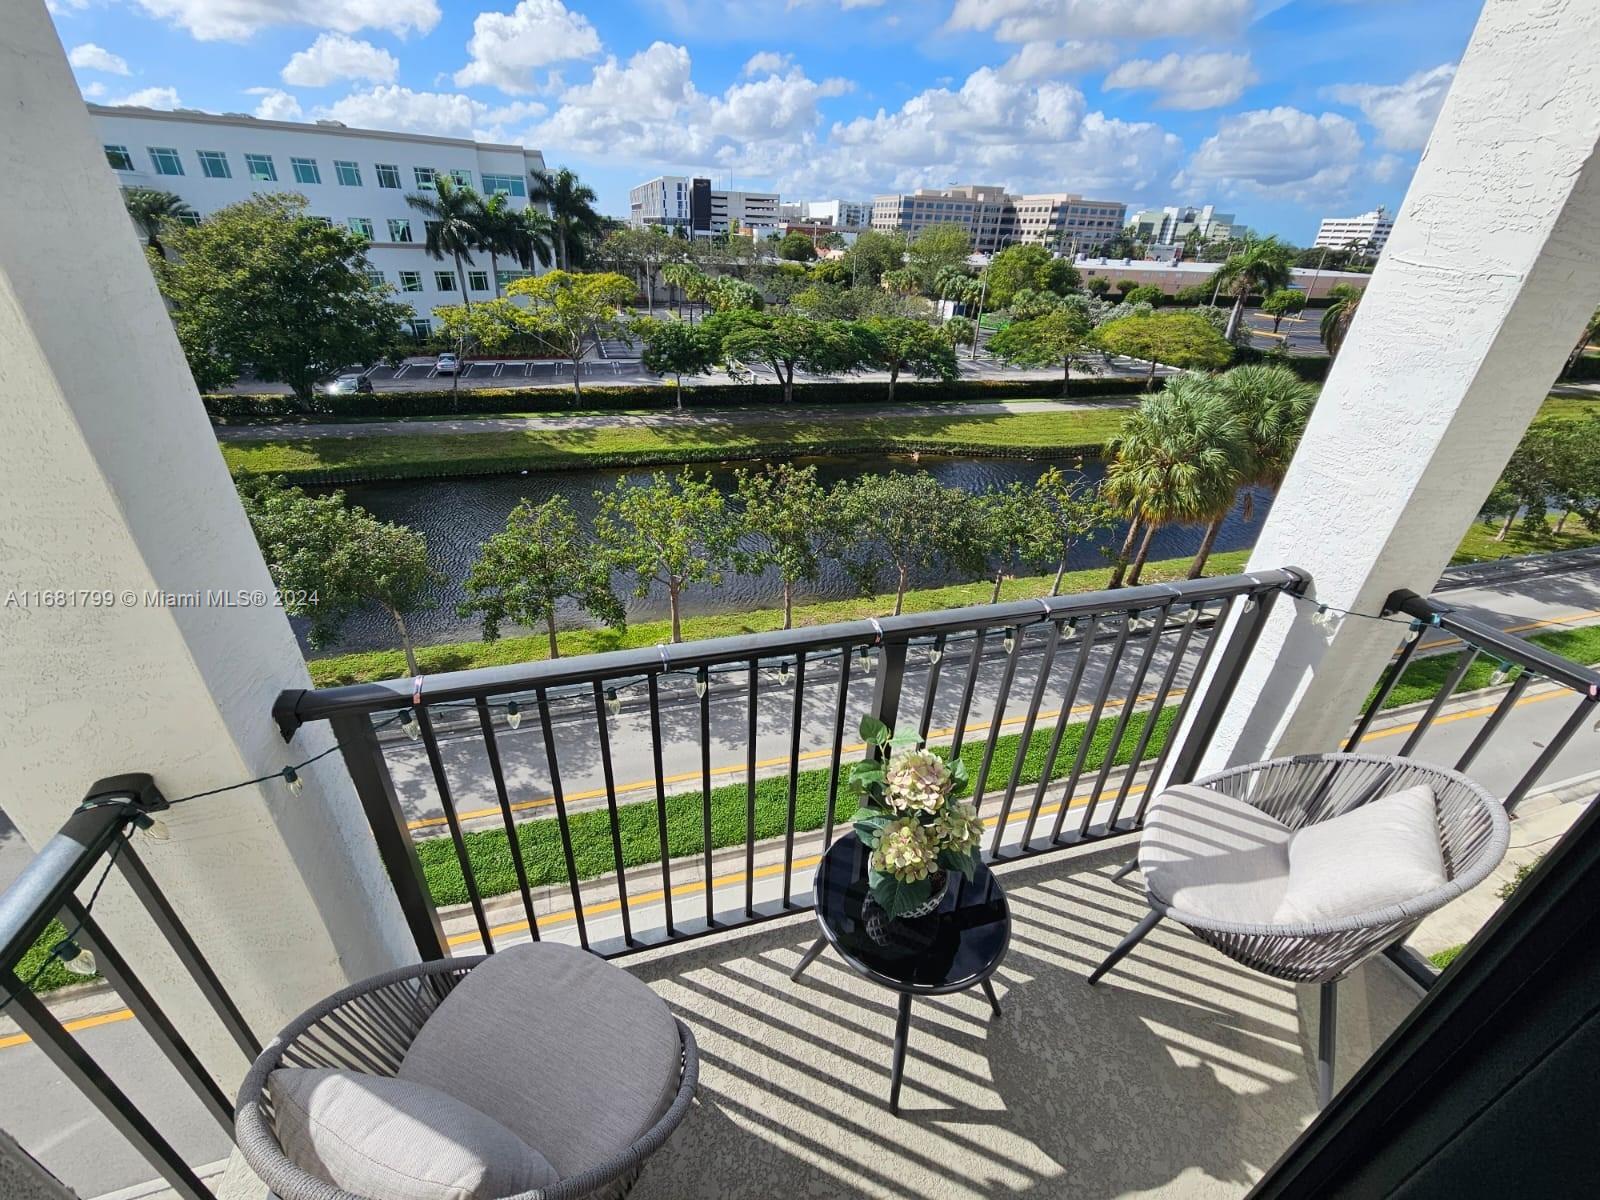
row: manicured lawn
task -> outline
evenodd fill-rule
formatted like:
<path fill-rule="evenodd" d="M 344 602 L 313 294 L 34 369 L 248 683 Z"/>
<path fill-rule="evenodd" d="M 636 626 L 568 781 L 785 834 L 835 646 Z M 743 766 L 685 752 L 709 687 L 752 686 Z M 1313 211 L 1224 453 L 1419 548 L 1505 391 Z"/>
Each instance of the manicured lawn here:
<path fill-rule="evenodd" d="M 551 817 L 518 823 L 516 828 L 529 881 L 535 887 L 561 883 L 567 879 L 558 821 Z M 487 830 L 464 835 L 468 857 L 482 895 L 505 895 L 518 887 L 505 830 Z M 568 820 L 579 880 L 607 874 L 615 869 L 608 811 L 602 807 L 574 814 Z M 655 799 L 618 806 L 624 866 L 630 868 L 660 861 L 660 846 Z M 467 893 L 451 838 L 443 836 L 419 840 L 417 847 L 429 888 L 436 904 L 466 903 Z M 676 858 L 704 851 L 702 792 L 698 790 L 667 797 L 666 810 L 669 855 Z M 747 785 L 736 782 L 711 789 L 711 835 L 714 850 L 745 843 Z M 786 828 L 788 775 L 757 780 L 754 830 L 757 840 L 780 837 Z M 813 769 L 796 774 L 796 831 L 821 830 L 826 816 L 828 769 Z M 994 815 L 1022 740 L 1018 733 L 998 738 L 982 815 Z M 1021 783 L 1036 783 L 1041 776 L 1054 727 L 1035 730 L 1025 753 Z M 1069 723 L 1050 777 L 1069 774 L 1088 723 Z M 1091 739 L 1085 771 L 1097 769 L 1105 760 L 1115 722 L 1101 720 Z M 1145 755 L 1152 758 L 1164 745 L 1178 710 L 1174 705 L 1160 711 Z M 1116 764 L 1127 764 L 1149 713 L 1131 719 L 1112 760 Z M 980 737 L 962 747 L 962 757 L 975 779 L 986 740 Z M 842 787 L 836 805 L 836 820 L 846 820 L 857 804 Z M 1127 807 L 1136 808 L 1137 797 L 1130 797 Z"/>
<path fill-rule="evenodd" d="M 509 665 L 548 658 L 547 639 L 540 635 L 504 637 L 492 643 L 473 641 L 442 644 L 418 649 L 419 666 L 428 674 L 487 666 Z M 314 684 L 324 686 L 396 678 L 407 673 L 402 652 L 395 650 L 356 653 L 310 659 L 308 664 Z M 603 629 L 564 631 L 557 636 L 563 656 L 654 645 L 670 640 L 670 623 L 664 620 L 634 624 L 621 632 Z M 690 617 L 682 621 L 685 641 L 780 629 L 782 610 L 773 608 L 738 614 Z M 819 625 L 886 615 L 893 610 L 893 594 L 796 605 L 795 626 Z M 905 612 L 925 612 L 990 602 L 992 583 L 983 582 L 909 591 L 905 599 Z M 1001 600 L 1031 599 L 1048 593 L 1053 575 L 1009 579 L 1002 584 Z M 1063 579 L 1062 593 L 1088 592 L 1106 586 L 1107 566 L 1069 572 Z M 1186 578 L 1189 558 L 1149 562 L 1140 582 L 1153 583 Z M 1208 574 L 1221 575 L 1242 571 L 1248 551 L 1212 554 Z"/>
<path fill-rule="evenodd" d="M 1384 707 L 1391 708 L 1425 701 L 1433 697 L 1449 675 L 1458 657 L 1457 653 L 1443 653 L 1414 660 L 1396 685 Z M 1600 626 L 1585 626 L 1579 628 L 1532 633 L 1527 640 L 1581 664 L 1589 665 L 1600 663 Z M 1469 669 L 1456 690 L 1462 692 L 1489 687 L 1491 678 L 1500 666 L 1494 659 L 1480 656 Z M 1514 679 L 1517 673 L 1513 669 L 1504 682 Z"/>
<path fill-rule="evenodd" d="M 308 482 L 368 478 L 432 477 L 510 471 L 693 462 L 780 455 L 890 451 L 1012 456 L 1096 450 L 1119 430 L 1123 410 L 1109 404 L 1103 409 L 1053 413 L 1002 413 L 944 417 L 859 417 L 842 411 L 825 418 L 787 418 L 776 412 L 772 421 L 739 424 L 691 419 L 681 427 L 665 426 L 289 439 L 281 441 L 221 443 L 223 457 L 235 475 L 272 474 Z"/>

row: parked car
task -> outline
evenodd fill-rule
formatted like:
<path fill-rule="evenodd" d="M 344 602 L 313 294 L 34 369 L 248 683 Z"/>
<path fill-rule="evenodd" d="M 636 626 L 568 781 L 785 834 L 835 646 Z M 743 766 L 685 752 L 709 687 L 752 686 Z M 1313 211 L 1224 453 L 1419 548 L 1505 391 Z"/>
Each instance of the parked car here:
<path fill-rule="evenodd" d="M 363 374 L 357 373 L 340 374 L 332 383 L 326 385 L 325 392 L 330 395 L 351 394 L 361 392 L 372 392 L 372 386 Z"/>
<path fill-rule="evenodd" d="M 455 375 L 458 369 L 458 359 L 456 353 L 440 353 L 436 360 L 435 369 L 437 374 L 446 375 Z"/>

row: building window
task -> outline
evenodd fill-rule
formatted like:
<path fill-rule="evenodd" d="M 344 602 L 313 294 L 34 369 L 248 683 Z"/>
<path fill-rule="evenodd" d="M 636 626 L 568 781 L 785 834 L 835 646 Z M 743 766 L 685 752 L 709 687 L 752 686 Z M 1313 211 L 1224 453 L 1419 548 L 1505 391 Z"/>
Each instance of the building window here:
<path fill-rule="evenodd" d="M 398 166 L 393 164 L 374 163 L 378 186 L 382 188 L 398 189 L 402 186 Z"/>
<path fill-rule="evenodd" d="M 501 270 L 496 272 L 496 278 L 501 289 L 507 286 L 514 280 L 528 276 L 531 272 L 520 270 Z"/>
<path fill-rule="evenodd" d="M 207 178 L 231 179 L 231 171 L 224 153 L 217 151 L 202 151 L 196 152 L 202 169 L 202 175 Z"/>
<path fill-rule="evenodd" d="M 184 174 L 177 150 L 172 148 L 157 148 L 151 147 L 149 152 L 155 172 L 160 175 L 173 176 L 180 176 Z"/>
<path fill-rule="evenodd" d="M 389 241 L 400 243 L 409 243 L 413 241 L 411 222 L 405 218 L 390 218 L 388 221 Z"/>
<path fill-rule="evenodd" d="M 473 181 L 471 172 L 467 170 L 457 169 L 453 169 L 448 173 L 456 185 L 463 187 L 473 187 Z"/>
<path fill-rule="evenodd" d="M 248 174 L 252 181 L 275 182 L 278 178 L 272 158 L 268 155 L 247 153 L 244 158 Z"/>
<path fill-rule="evenodd" d="M 432 336 L 432 325 L 431 320 L 424 318 L 413 318 L 409 323 L 411 334 L 419 341 L 425 341 Z"/>
<path fill-rule="evenodd" d="M 499 175 L 483 174 L 483 189 L 486 194 L 505 193 L 517 198 L 526 198 L 526 184 L 523 177 L 515 175 Z"/>
<path fill-rule="evenodd" d="M 200 215 L 191 209 L 176 218 L 179 223 L 187 226 L 194 227 L 200 225 L 202 219 Z"/>
<path fill-rule="evenodd" d="M 416 271 L 399 271 L 400 291 L 409 293 L 414 292 L 421 292 L 423 289 L 421 273 Z"/>
<path fill-rule="evenodd" d="M 376 287 L 380 287 L 384 286 L 386 282 L 382 271 L 374 268 L 369 268 L 364 272 L 370 284 Z"/>
<path fill-rule="evenodd" d="M 489 290 L 489 282 L 488 271 L 472 271 L 467 274 L 469 290 L 480 292 L 485 292 Z"/>
<path fill-rule="evenodd" d="M 134 162 L 126 146 L 107 144 L 104 148 L 108 163 L 114 170 L 123 171 L 131 171 L 135 170 Z"/>
<path fill-rule="evenodd" d="M 351 217 L 348 223 L 352 231 L 370 240 L 375 240 L 375 232 L 374 225 L 371 219 L 363 217 Z"/>
<path fill-rule="evenodd" d="M 441 292 L 454 292 L 456 289 L 457 279 L 450 271 L 436 271 L 434 274 L 436 289 Z"/>
<path fill-rule="evenodd" d="M 429 191 L 435 190 L 435 169 L 426 167 L 414 167 L 414 176 L 418 190 Z"/>
<path fill-rule="evenodd" d="M 350 161 L 334 160 L 337 182 L 342 186 L 351 186 L 358 187 L 362 185 L 359 166 L 356 162 Z"/>
<path fill-rule="evenodd" d="M 312 184 L 320 184 L 320 170 L 315 159 L 296 157 L 291 157 L 291 165 L 295 181 L 299 183 Z"/>

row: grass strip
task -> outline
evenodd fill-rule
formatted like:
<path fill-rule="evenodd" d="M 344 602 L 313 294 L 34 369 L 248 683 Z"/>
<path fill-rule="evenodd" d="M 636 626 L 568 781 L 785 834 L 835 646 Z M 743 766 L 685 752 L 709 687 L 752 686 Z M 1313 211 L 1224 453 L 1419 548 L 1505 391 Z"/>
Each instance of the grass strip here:
<path fill-rule="evenodd" d="M 557 819 L 549 817 L 520 822 L 516 827 L 530 887 L 564 884 L 567 878 Z M 517 891 L 518 885 L 505 830 L 479 830 L 463 836 L 481 895 L 494 896 Z M 599 807 L 568 816 L 577 874 L 580 880 L 611 874 L 615 869 L 608 811 Z M 437 904 L 461 904 L 469 898 L 450 837 L 421 838 L 416 845 L 430 892 Z M 629 868 L 660 862 L 656 805 L 653 799 L 617 806 L 624 865 Z M 694 789 L 666 798 L 668 853 L 675 858 L 704 852 L 702 792 Z M 746 785 L 741 782 L 714 787 L 711 792 L 713 850 L 744 844 L 746 836 Z M 758 841 L 780 837 L 786 831 L 788 774 L 757 780 L 754 835 Z M 825 826 L 829 769 L 821 768 L 796 773 L 796 832 L 815 831 Z M 1018 753 L 1022 735 L 1010 734 L 998 738 L 986 790 L 985 812 L 993 815 Z M 1054 726 L 1035 730 L 1026 749 L 1020 782 L 1036 783 L 1041 776 Z M 1050 777 L 1062 777 L 1069 773 L 1087 727 L 1087 721 L 1068 724 Z M 1115 722 L 1102 719 L 1091 737 L 1085 770 L 1097 769 L 1105 760 Z M 1131 718 L 1113 756 L 1113 764 L 1127 765 L 1149 712 Z M 1165 744 L 1178 709 L 1169 705 L 1158 712 L 1145 758 L 1153 758 Z M 961 755 L 974 778 L 981 761 L 985 738 L 962 747 Z M 835 818 L 845 820 L 858 805 L 841 786 Z"/>
<path fill-rule="evenodd" d="M 1458 653 L 1452 652 L 1413 659 L 1384 704 L 1385 709 L 1423 702 L 1432 698 L 1443 685 L 1458 660 Z M 1548 631 L 1531 634 L 1526 640 L 1580 664 L 1589 665 L 1600 663 L 1600 626 L 1587 626 L 1572 629 Z M 1495 659 L 1480 656 L 1469 668 L 1456 689 L 1457 693 L 1489 688 L 1492 676 L 1501 666 Z M 1510 683 L 1520 672 L 1520 668 L 1513 668 L 1503 682 Z M 1368 704 L 1377 690 L 1375 686 L 1368 696 Z"/>

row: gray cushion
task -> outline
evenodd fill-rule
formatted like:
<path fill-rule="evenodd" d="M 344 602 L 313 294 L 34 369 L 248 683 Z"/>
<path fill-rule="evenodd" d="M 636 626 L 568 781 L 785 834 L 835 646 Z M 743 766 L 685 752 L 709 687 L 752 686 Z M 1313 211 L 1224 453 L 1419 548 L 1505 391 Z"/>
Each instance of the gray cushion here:
<path fill-rule="evenodd" d="M 1164 790 L 1150 803 L 1137 857 L 1149 892 L 1175 910 L 1175 915 L 1187 914 L 1231 923 L 1265 925 L 1275 921 L 1287 885 L 1289 828 L 1243 801 L 1203 786 L 1181 785 Z"/>
<path fill-rule="evenodd" d="M 1295 833 L 1288 847 L 1289 878 L 1280 913 L 1282 921 L 1301 923 L 1325 922 L 1370 913 L 1414 900 L 1442 886 L 1447 880 L 1439 837 L 1435 796 L 1431 786 L 1420 784 L 1367 803 L 1344 814 L 1305 827 Z"/>
<path fill-rule="evenodd" d="M 491 956 L 467 975 L 426 1022 L 405 1056 L 398 1076 L 442 1089 L 493 1116 L 545 1156 L 564 1179 L 597 1166 L 625 1150 L 669 1108 L 679 1086 L 681 1054 L 677 1027 L 664 1001 L 627 972 L 573 946 L 542 942 L 518 945 Z"/>
<path fill-rule="evenodd" d="M 558 1183 L 557 1173 L 546 1159 L 498 1121 L 451 1096 L 419 1083 L 343 1070 L 280 1068 L 268 1078 L 278 1139 L 286 1155 L 304 1171 L 355 1195 L 383 1200 L 489 1200 Z"/>

